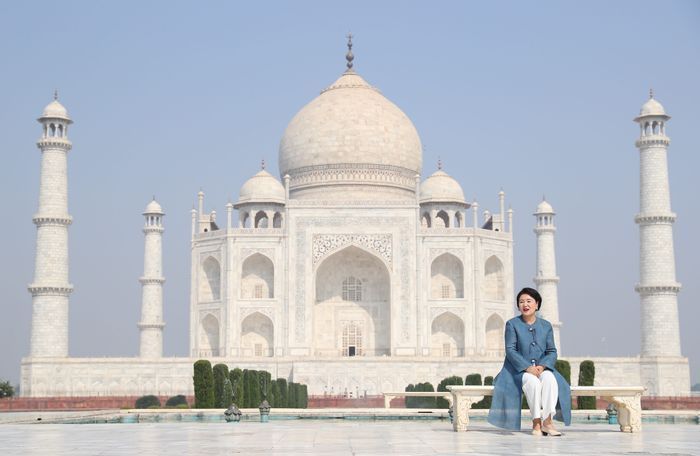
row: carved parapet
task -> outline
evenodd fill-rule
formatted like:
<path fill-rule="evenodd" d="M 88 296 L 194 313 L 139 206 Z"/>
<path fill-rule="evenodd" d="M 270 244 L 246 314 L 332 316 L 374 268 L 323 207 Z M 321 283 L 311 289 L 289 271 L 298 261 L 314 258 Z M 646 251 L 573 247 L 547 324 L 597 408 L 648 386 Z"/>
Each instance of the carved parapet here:
<path fill-rule="evenodd" d="M 159 277 L 161 278 L 141 277 L 140 276 L 139 281 L 142 285 L 151 284 L 161 284 L 165 283 L 165 278 Z"/>
<path fill-rule="evenodd" d="M 32 219 L 33 223 L 38 226 L 53 225 L 67 226 L 72 224 L 72 217 L 68 215 L 66 216 L 45 216 L 36 214 Z"/>
<path fill-rule="evenodd" d="M 636 140 L 635 144 L 637 148 L 641 148 L 658 147 L 666 147 L 670 144 L 670 140 L 668 137 L 659 135 L 653 135 L 649 136 L 646 136 Z"/>
<path fill-rule="evenodd" d="M 675 222 L 677 217 L 675 213 L 654 214 L 646 213 L 642 213 L 635 216 L 635 223 L 640 224 L 648 225 L 655 224 L 671 224 Z"/>
<path fill-rule="evenodd" d="M 673 284 L 651 284 L 647 285 L 637 284 L 635 287 L 635 291 L 641 295 L 660 294 L 676 294 L 680 291 L 681 287 L 681 283 L 677 283 Z"/>
<path fill-rule="evenodd" d="M 66 152 L 72 149 L 72 144 L 69 140 L 65 138 L 55 137 L 46 137 L 48 138 L 43 138 L 37 141 L 37 147 L 41 149 L 54 148 L 59 148 L 64 149 Z"/>
<path fill-rule="evenodd" d="M 72 293 L 73 289 L 73 285 L 61 286 L 45 286 L 30 284 L 28 287 L 28 291 L 34 296 L 68 296 Z"/>

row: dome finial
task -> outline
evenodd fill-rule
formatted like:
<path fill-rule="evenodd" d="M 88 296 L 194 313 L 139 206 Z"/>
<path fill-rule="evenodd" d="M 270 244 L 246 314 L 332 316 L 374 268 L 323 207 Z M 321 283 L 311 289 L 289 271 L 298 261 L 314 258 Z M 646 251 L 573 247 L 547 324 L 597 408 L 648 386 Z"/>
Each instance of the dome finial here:
<path fill-rule="evenodd" d="M 649 91 L 649 98 L 652 99 L 654 98 L 653 88 L 650 88 Z"/>
<path fill-rule="evenodd" d="M 346 60 L 347 72 L 352 71 L 354 56 L 352 52 L 352 37 L 353 37 L 352 33 L 348 33 L 347 38 L 348 40 L 347 45 L 348 51 L 346 55 Z"/>
<path fill-rule="evenodd" d="M 437 164 L 438 170 L 442 170 L 442 162 L 440 157 L 438 157 L 438 160 Z"/>
<path fill-rule="evenodd" d="M 265 170 L 265 160 L 264 157 L 261 161 L 261 170 Z"/>
<path fill-rule="evenodd" d="M 54 92 L 54 100 L 58 100 L 58 89 L 55 89 Z"/>

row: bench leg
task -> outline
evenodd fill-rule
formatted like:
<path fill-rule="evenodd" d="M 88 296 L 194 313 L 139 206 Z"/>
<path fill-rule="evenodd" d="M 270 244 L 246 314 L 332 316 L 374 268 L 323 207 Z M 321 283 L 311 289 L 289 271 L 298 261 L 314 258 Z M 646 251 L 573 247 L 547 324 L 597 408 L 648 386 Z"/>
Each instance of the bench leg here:
<path fill-rule="evenodd" d="M 477 402 L 483 398 L 483 396 L 477 396 L 475 397 L 471 396 L 457 395 L 453 394 L 453 405 L 454 409 L 453 428 L 455 432 L 463 432 L 467 430 L 469 423 L 469 418 L 468 413 L 473 403 Z"/>
<path fill-rule="evenodd" d="M 394 398 L 394 396 L 391 396 L 385 395 L 384 400 L 384 408 L 390 408 L 390 403 Z"/>
<path fill-rule="evenodd" d="M 618 420 L 621 432 L 640 432 L 642 423 L 641 394 L 638 394 L 634 396 L 625 396 L 619 397 L 613 396 L 604 398 L 608 401 L 614 403 L 618 410 Z"/>

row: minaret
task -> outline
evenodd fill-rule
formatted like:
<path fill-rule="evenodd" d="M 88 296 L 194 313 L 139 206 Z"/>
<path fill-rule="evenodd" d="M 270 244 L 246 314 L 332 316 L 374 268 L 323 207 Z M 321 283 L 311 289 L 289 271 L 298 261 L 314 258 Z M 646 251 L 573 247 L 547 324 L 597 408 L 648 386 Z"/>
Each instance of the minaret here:
<path fill-rule="evenodd" d="M 37 145 L 41 151 L 41 171 L 38 212 L 32 217 L 37 230 L 34 282 L 27 287 L 32 295 L 32 320 L 30 350 L 30 357 L 68 357 L 68 320 L 69 296 L 73 289 L 69 281 L 68 240 L 68 226 L 73 222 L 68 212 L 67 167 L 67 155 L 73 145 L 67 138 L 68 127 L 72 122 L 66 110 L 58 101 L 56 93 L 52 102 L 47 105 L 38 121 L 42 124 L 42 135 Z"/>
<path fill-rule="evenodd" d="M 143 214 L 145 218 L 145 224 L 143 230 L 145 237 L 144 266 L 144 273 L 140 280 L 142 287 L 142 306 L 141 319 L 138 325 L 140 332 L 140 358 L 155 358 L 162 357 L 163 349 L 162 338 L 163 326 L 163 308 L 162 287 L 165 280 L 162 275 L 162 234 L 164 230 L 163 223 L 164 212 L 154 198 L 147 206 Z"/>
<path fill-rule="evenodd" d="M 639 116 L 633 119 L 640 124 L 640 138 L 635 142 L 640 154 L 640 211 L 635 218 L 640 230 L 640 281 L 635 290 L 640 294 L 641 306 L 642 338 L 641 357 L 653 357 L 664 356 L 681 357 L 677 296 L 681 286 L 676 280 L 672 226 L 677 216 L 671 211 L 667 158 L 667 148 L 670 142 L 665 130 L 665 124 L 670 118 L 660 103 L 652 97 L 654 92 L 650 92 L 650 98 L 642 107 Z"/>
<path fill-rule="evenodd" d="M 534 282 L 542 297 L 542 306 L 539 314 L 553 325 L 555 341 L 558 350 L 561 355 L 560 329 L 561 325 L 558 308 L 558 286 L 559 278 L 556 272 L 556 265 L 554 235 L 556 228 L 554 224 L 554 212 L 552 206 L 544 199 L 538 206 L 535 213 L 536 223 L 534 230 L 537 236 L 537 267 Z"/>

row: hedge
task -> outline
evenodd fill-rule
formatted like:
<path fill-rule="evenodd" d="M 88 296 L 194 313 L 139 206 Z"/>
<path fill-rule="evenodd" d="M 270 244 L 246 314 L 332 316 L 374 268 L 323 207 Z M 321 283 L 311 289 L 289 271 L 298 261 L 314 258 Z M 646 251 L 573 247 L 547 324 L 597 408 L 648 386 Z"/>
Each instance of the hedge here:
<path fill-rule="evenodd" d="M 459 376 L 451 376 L 445 378 L 438 384 L 437 391 L 449 391 L 445 386 L 452 385 L 463 385 L 462 378 Z M 436 408 L 443 409 L 449 409 L 449 402 L 445 399 L 439 396 L 436 401 Z"/>
<path fill-rule="evenodd" d="M 276 401 L 278 408 L 286 408 L 289 406 L 288 399 L 289 394 L 287 380 L 283 378 L 278 378 L 276 381 L 277 387 L 279 391 L 279 395 Z"/>
<path fill-rule="evenodd" d="M 211 363 L 207 360 L 199 360 L 194 363 L 194 377 L 193 375 L 195 398 L 195 408 L 213 408 L 215 403 L 213 373 Z"/>
<path fill-rule="evenodd" d="M 593 386 L 595 377 L 595 369 L 593 361 L 589 360 L 584 360 L 580 365 L 578 384 L 580 386 Z M 577 400 L 578 409 L 593 410 L 596 408 L 596 398 L 593 396 L 587 396 L 583 397 L 579 396 Z"/>
<path fill-rule="evenodd" d="M 229 372 L 229 379 L 231 383 L 233 392 L 233 403 L 242 408 L 244 399 L 243 376 L 243 371 L 239 368 L 235 368 Z"/>
<path fill-rule="evenodd" d="M 229 374 L 228 366 L 224 364 L 216 364 L 213 368 L 214 394 L 215 399 L 214 403 L 216 408 L 228 408 L 231 402 L 230 393 L 227 398 L 224 390 L 225 386 L 225 381 L 228 380 Z"/>
<path fill-rule="evenodd" d="M 436 408 L 436 397 L 406 397 L 406 408 Z M 434 392 L 435 390 L 433 386 L 429 381 L 424 383 L 419 383 L 414 386 L 413 384 L 409 384 L 406 388 L 405 391 L 426 392 Z"/>
<path fill-rule="evenodd" d="M 483 399 L 473 404 L 471 408 L 474 409 L 490 409 L 492 401 L 492 396 L 484 396 Z M 494 376 L 486 376 L 484 379 L 484 385 L 493 385 Z"/>
<path fill-rule="evenodd" d="M 145 409 L 153 407 L 160 407 L 161 405 L 160 401 L 158 397 L 154 395 L 146 395 L 138 398 L 135 402 L 135 409 Z"/>
<path fill-rule="evenodd" d="M 185 396 L 183 395 L 177 395 L 171 397 L 167 399 L 166 403 L 166 407 L 176 407 L 182 405 L 188 406 L 188 404 Z"/>
<path fill-rule="evenodd" d="M 562 375 L 569 385 L 571 385 L 571 370 L 570 363 L 565 360 L 557 360 L 555 364 L 555 369 Z"/>

